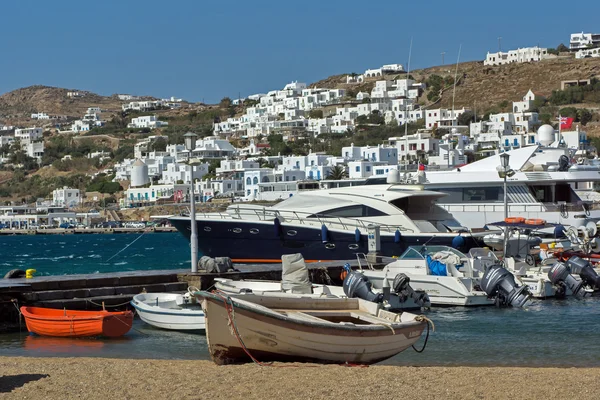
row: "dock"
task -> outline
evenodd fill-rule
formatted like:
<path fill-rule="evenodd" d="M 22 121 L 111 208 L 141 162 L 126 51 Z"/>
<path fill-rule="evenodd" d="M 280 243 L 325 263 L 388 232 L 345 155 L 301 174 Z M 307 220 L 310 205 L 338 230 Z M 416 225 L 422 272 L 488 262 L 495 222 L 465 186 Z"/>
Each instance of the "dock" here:
<path fill-rule="evenodd" d="M 109 310 L 128 309 L 130 300 L 137 294 L 144 292 L 185 292 L 191 286 L 204 290 L 212 289 L 215 277 L 229 278 L 234 280 L 249 279 L 271 280 L 280 281 L 282 275 L 281 264 L 247 264 L 233 266 L 241 270 L 216 274 L 203 272 L 193 273 L 186 269 L 159 270 L 67 275 L 41 276 L 30 278 L 0 279 L 0 332 L 18 330 L 20 321 L 19 307 L 25 305 L 64 309 L 95 310 L 105 308 Z M 340 275 L 345 261 L 307 264 L 311 283 L 341 284 Z M 357 264 L 356 259 L 351 264 Z"/>
<path fill-rule="evenodd" d="M 0 235 L 56 235 L 79 234 L 111 234 L 134 233 L 142 233 L 146 232 L 159 233 L 174 232 L 178 231 L 174 227 L 168 226 L 166 227 L 157 227 L 135 228 L 81 228 L 67 229 L 63 228 L 35 229 L 0 229 Z"/>

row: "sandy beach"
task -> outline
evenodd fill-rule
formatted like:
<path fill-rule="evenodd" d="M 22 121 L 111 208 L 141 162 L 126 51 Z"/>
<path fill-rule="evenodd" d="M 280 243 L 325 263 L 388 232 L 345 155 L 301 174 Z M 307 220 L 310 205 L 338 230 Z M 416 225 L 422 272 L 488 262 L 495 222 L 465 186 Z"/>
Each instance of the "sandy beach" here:
<path fill-rule="evenodd" d="M 410 399 L 501 399 L 516 398 L 539 399 L 562 399 L 567 398 L 598 399 L 596 386 L 581 382 L 596 382 L 600 377 L 600 369 L 588 368 L 501 368 L 467 367 L 404 367 L 388 366 L 354 367 L 293 364 L 276 364 L 272 367 L 262 367 L 251 364 L 219 367 L 208 361 L 129 360 L 92 358 L 52 358 L 0 357 L 0 398 L 5 399 L 203 399 L 317 399 L 328 398 L 351 399 L 395 398 Z"/>

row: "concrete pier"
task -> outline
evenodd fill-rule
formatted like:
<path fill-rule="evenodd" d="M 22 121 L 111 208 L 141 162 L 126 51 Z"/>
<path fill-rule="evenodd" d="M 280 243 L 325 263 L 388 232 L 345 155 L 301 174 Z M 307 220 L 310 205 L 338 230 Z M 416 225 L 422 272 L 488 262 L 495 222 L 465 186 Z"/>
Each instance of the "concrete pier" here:
<path fill-rule="evenodd" d="M 54 235 L 77 234 L 107 234 L 130 233 L 135 233 L 152 232 L 156 233 L 171 232 L 176 232 L 177 230 L 173 227 L 167 227 L 132 228 L 81 228 L 67 229 L 61 228 L 39 229 L 0 229 L 0 235 Z"/>
<path fill-rule="evenodd" d="M 82 310 L 96 310 L 104 307 L 108 310 L 124 309 L 129 308 L 129 302 L 135 294 L 143 292 L 185 292 L 190 285 L 205 290 L 212 288 L 215 276 L 237 280 L 246 279 L 281 280 L 281 265 L 247 264 L 233 266 L 239 270 L 217 274 L 203 272 L 193 273 L 183 269 L 173 270 L 132 271 L 125 272 L 45 276 L 13 279 L 0 279 L 0 332 L 19 329 L 19 316 L 18 308 L 23 305 Z M 310 280 L 314 283 L 336 284 L 341 285 L 340 275 L 345 261 L 308 264 Z M 352 264 L 357 265 L 355 260 Z"/>

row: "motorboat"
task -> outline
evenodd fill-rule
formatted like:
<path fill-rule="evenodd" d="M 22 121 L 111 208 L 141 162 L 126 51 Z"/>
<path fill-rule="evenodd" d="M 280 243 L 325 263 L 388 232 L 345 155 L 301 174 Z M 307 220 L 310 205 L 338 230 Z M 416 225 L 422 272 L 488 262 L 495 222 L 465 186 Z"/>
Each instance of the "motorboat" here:
<path fill-rule="evenodd" d="M 148 324 L 161 329 L 184 331 L 199 331 L 205 329 L 205 317 L 202 309 L 196 299 L 191 293 L 198 290 L 192 287 L 189 292 L 184 294 L 170 293 L 142 293 L 134 296 L 131 303 L 140 317 L 141 320 Z"/>
<path fill-rule="evenodd" d="M 422 290 L 429 296 L 432 306 L 466 306 L 509 305 L 520 307 L 527 302 L 528 296 L 524 289 L 515 283 L 513 276 L 499 271 L 496 278 L 490 281 L 490 277 L 497 263 L 489 250 L 473 248 L 467 255 L 449 246 L 411 246 L 395 261 L 386 265 L 382 270 L 374 269 L 370 264 L 368 269 L 361 268 L 362 273 L 371 281 L 374 287 L 378 289 L 387 286 L 385 282 L 402 273 L 408 276 L 415 290 Z M 505 290 L 504 295 L 496 291 L 500 289 Z"/>
<path fill-rule="evenodd" d="M 216 289 L 224 293 L 238 295 L 249 294 L 284 296 L 290 294 L 294 295 L 300 293 L 306 296 L 318 298 L 325 297 L 339 298 L 358 297 L 378 303 L 382 303 L 385 309 L 391 311 L 399 311 L 420 310 L 431 305 L 427 294 L 421 291 L 414 291 L 410 285 L 410 280 L 406 277 L 396 282 L 392 293 L 391 286 L 386 296 L 382 291 L 373 291 L 368 281 L 363 281 L 359 277 L 353 278 L 353 272 L 348 264 L 345 265 L 343 286 L 328 285 L 311 283 L 308 276 L 308 270 L 301 254 L 282 255 L 282 281 L 246 280 L 234 280 L 226 278 L 214 278 L 214 285 Z"/>
<path fill-rule="evenodd" d="M 428 321 L 425 317 L 405 312 L 395 313 L 382 309 L 382 305 L 356 298 L 308 297 L 302 294 L 276 295 L 269 296 L 255 294 L 233 295 L 200 291 L 195 293 L 206 313 L 206 332 L 208 347 L 212 360 L 218 365 L 251 362 L 262 363 L 272 361 L 307 362 L 348 364 L 372 364 L 389 358 L 414 345 L 428 325 Z"/>
<path fill-rule="evenodd" d="M 20 310 L 25 320 L 28 331 L 42 336 L 65 337 L 93 337 L 97 336 L 112 337 L 117 337 L 125 335 L 132 328 L 133 318 L 133 313 L 130 311 L 122 311 L 112 312 L 103 310 L 99 311 L 85 311 L 47 308 L 41 307 L 22 306 Z"/>
<path fill-rule="evenodd" d="M 446 195 L 426 190 L 421 187 L 384 184 L 377 185 L 309 191 L 300 193 L 272 206 L 245 204 L 233 204 L 222 213 L 196 213 L 196 221 L 199 252 L 210 257 L 226 255 L 236 262 L 280 262 L 281 254 L 300 251 L 308 262 L 353 259 L 356 253 L 368 253 L 368 226 L 379 226 L 381 254 L 388 256 L 400 255 L 408 247 L 414 245 L 451 245 L 467 250 L 478 245 L 478 235 L 469 233 L 446 211 L 437 205 L 436 201 Z M 190 218 L 186 216 L 175 216 L 170 218 L 171 223 L 189 240 L 190 236 Z"/>

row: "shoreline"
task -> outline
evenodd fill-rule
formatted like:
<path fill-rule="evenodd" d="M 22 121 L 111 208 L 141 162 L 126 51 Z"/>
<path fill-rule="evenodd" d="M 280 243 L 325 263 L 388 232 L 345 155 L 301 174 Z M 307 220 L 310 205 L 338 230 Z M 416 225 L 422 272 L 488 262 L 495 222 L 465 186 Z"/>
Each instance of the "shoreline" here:
<path fill-rule="evenodd" d="M 599 397 L 594 388 L 579 382 L 595 382 L 600 376 L 600 368 L 512 367 L 413 367 L 378 365 L 365 368 L 330 365 L 276 363 L 273 367 L 262 367 L 252 364 L 217 366 L 211 361 L 87 358 L 0 357 L 0 391 L 6 399 L 38 398 L 51 399 L 80 398 L 91 399 L 122 398 L 133 399 L 150 397 L 154 399 L 195 399 L 207 397 L 218 399 L 268 399 L 276 396 L 287 399 L 343 398 L 348 399 L 391 398 L 476 399 L 501 399 L 522 397 L 534 399 L 558 399 L 570 398 L 593 399 Z"/>

